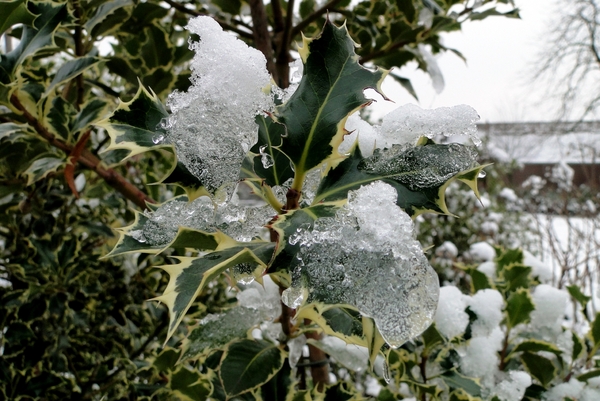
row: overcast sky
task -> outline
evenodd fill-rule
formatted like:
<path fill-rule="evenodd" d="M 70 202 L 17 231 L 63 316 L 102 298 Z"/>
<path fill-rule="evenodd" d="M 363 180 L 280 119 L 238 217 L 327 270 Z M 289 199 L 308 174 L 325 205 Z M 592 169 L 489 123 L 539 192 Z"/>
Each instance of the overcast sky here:
<path fill-rule="evenodd" d="M 526 72 L 535 59 L 535 54 L 540 51 L 541 41 L 552 17 L 551 0 L 515 0 L 521 11 L 521 19 L 493 17 L 464 24 L 461 32 L 454 32 L 444 36 L 446 46 L 460 50 L 467 60 L 467 64 L 453 53 L 448 53 L 438 58 L 438 63 L 443 74 L 446 88 L 439 94 L 435 93 L 428 75 L 416 70 L 414 65 L 400 69 L 401 74 L 411 79 L 419 97 L 421 107 L 431 108 L 461 104 L 471 105 L 479 112 L 482 122 L 525 121 L 544 121 L 553 120 L 554 116 L 535 100 L 543 92 L 530 85 L 526 77 Z M 388 83 L 383 87 L 387 95 L 397 103 L 379 102 L 377 115 L 407 102 L 416 103 L 414 99 L 394 83 Z"/>

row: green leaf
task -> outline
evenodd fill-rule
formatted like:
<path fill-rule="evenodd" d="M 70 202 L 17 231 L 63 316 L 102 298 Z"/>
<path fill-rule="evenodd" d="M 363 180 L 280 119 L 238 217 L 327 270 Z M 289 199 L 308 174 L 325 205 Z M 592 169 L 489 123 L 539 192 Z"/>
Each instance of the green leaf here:
<path fill-rule="evenodd" d="M 590 334 L 592 339 L 594 343 L 594 351 L 599 349 L 600 347 L 600 313 L 597 313 L 593 322 L 591 326 Z M 594 353 L 596 352 L 592 352 L 592 356 Z"/>
<path fill-rule="evenodd" d="M 76 111 L 73 105 L 60 96 L 52 98 L 45 98 L 42 102 L 44 106 L 44 114 L 41 122 L 48 127 L 51 132 L 58 136 L 63 138 L 67 142 L 72 142 L 72 120 L 76 113 Z"/>
<path fill-rule="evenodd" d="M 167 305 L 170 313 L 170 320 L 167 340 L 172 336 L 188 309 L 207 284 L 216 278 L 227 269 L 241 263 L 248 263 L 260 265 L 266 268 L 266 264 L 272 256 L 274 244 L 269 242 L 257 242 L 238 245 L 206 254 L 201 257 L 179 257 L 180 264 L 161 266 L 170 276 L 169 282 L 163 294 L 155 299 Z"/>
<path fill-rule="evenodd" d="M 229 398 L 254 389 L 267 382 L 281 369 L 285 358 L 285 352 L 273 343 L 261 340 L 252 340 L 246 339 L 230 344 L 230 345 L 223 356 L 219 371 L 219 375 L 225 391 Z"/>
<path fill-rule="evenodd" d="M 562 352 L 555 344 L 541 340 L 534 339 L 530 339 L 522 342 L 516 345 L 511 352 L 508 357 L 509 358 L 513 357 L 517 352 L 540 352 L 540 351 L 553 353 L 558 357 L 560 357 Z"/>
<path fill-rule="evenodd" d="M 153 148 L 167 147 L 171 148 L 173 146 L 163 143 L 165 131 L 159 125 L 163 118 L 167 117 L 168 113 L 163 105 L 155 94 L 150 92 L 140 85 L 135 97 L 130 101 L 125 103 L 121 103 L 112 116 L 96 125 L 106 129 L 111 139 L 111 145 L 105 150 L 124 149 L 130 150 L 129 157 L 145 152 Z"/>
<path fill-rule="evenodd" d="M 237 306 L 222 313 L 210 316 L 210 319 L 203 319 L 197 326 L 192 328 L 190 333 L 183 343 L 182 348 L 184 349 L 183 358 L 185 360 L 197 358 L 222 346 L 234 340 L 247 337 L 247 332 L 254 326 L 260 323 L 262 319 L 260 312 L 255 309 Z"/>
<path fill-rule="evenodd" d="M 467 180 L 464 176 L 468 171 L 480 171 L 483 166 L 473 167 L 473 152 L 468 148 L 460 144 L 440 145 L 428 142 L 424 145 L 405 149 L 395 145 L 392 149 L 376 150 L 375 154 L 368 158 L 363 158 L 358 146 L 354 146 L 349 156 L 335 168 L 329 171 L 319 187 L 313 203 L 346 199 L 349 191 L 378 180 L 388 183 L 395 188 L 398 194 L 397 204 L 412 216 L 428 211 L 449 214 L 445 201 L 445 190 L 452 179 Z"/>
<path fill-rule="evenodd" d="M 264 179 L 269 186 L 281 185 L 289 179 L 294 177 L 294 172 L 292 169 L 290 159 L 276 147 L 281 146 L 282 137 L 285 135 L 286 129 L 284 125 L 274 122 L 271 117 L 259 115 L 256 118 L 256 122 L 259 127 L 257 143 L 253 146 L 249 154 L 250 158 L 249 162 L 245 162 L 242 168 L 242 173 L 240 178 L 257 178 Z M 270 164 L 273 164 L 269 167 L 264 167 Z"/>
<path fill-rule="evenodd" d="M 82 73 L 86 70 L 98 63 L 100 59 L 96 57 L 85 56 L 68 61 L 60 67 L 56 74 L 47 88 L 45 92 L 46 95 L 51 92 L 54 88 L 63 83 L 74 78 Z"/>
<path fill-rule="evenodd" d="M 582 342 L 578 335 L 573 332 L 572 335 L 573 344 L 572 355 L 572 360 L 574 361 L 578 359 L 581 355 L 583 351 L 584 347 Z"/>
<path fill-rule="evenodd" d="M 35 160 L 30 166 L 23 174 L 27 177 L 27 185 L 30 185 L 44 178 L 49 174 L 54 173 L 65 164 L 65 160 L 63 158 L 59 158 L 52 156 L 47 156 Z"/>
<path fill-rule="evenodd" d="M 396 0 L 396 4 L 398 8 L 404 15 L 408 22 L 413 23 L 415 18 L 416 12 L 413 2 L 413 0 Z"/>
<path fill-rule="evenodd" d="M 498 286 L 504 288 L 507 292 L 511 292 L 516 290 L 520 288 L 529 288 L 532 284 L 531 274 L 532 268 L 521 264 L 512 264 L 500 270 L 499 271 L 499 276 L 503 279 L 504 283 L 498 283 Z"/>
<path fill-rule="evenodd" d="M 34 21 L 32 26 L 24 25 L 18 46 L 12 51 L 5 55 L 0 53 L 0 82 L 5 83 L 11 82 L 14 73 L 17 67 L 22 65 L 26 58 L 34 54 L 44 48 L 54 45 L 54 33 L 60 24 L 67 21 L 68 15 L 66 4 L 46 3 L 32 3 L 33 12 L 38 15 Z"/>
<path fill-rule="evenodd" d="M 85 22 L 84 27 L 89 32 L 94 36 L 98 33 L 92 31 L 106 19 L 109 15 L 113 13 L 117 10 L 128 6 L 132 6 L 133 4 L 132 0 L 114 0 L 109 2 L 104 2 L 98 7 L 96 12 L 94 16 Z"/>
<path fill-rule="evenodd" d="M 145 214 L 135 211 L 135 219 L 132 225 L 117 229 L 120 235 L 117 243 L 112 250 L 106 257 L 112 257 L 124 254 L 138 252 L 152 254 L 157 254 L 169 248 L 191 248 L 199 250 L 215 250 L 219 244 L 229 238 L 219 232 L 212 233 L 185 227 L 180 227 L 172 240 L 165 243 L 156 243 L 149 241 L 143 233 L 149 223 L 149 219 Z M 182 198 L 174 198 L 176 202 Z M 161 228 L 149 227 L 155 230 Z"/>
<path fill-rule="evenodd" d="M 192 370 L 182 365 L 178 370 L 170 374 L 170 377 L 168 381 L 168 386 L 180 400 L 192 401 L 208 399 L 208 398 L 212 391 L 212 386 L 210 382 L 210 376 L 199 373 L 196 369 Z"/>
<path fill-rule="evenodd" d="M 535 308 L 530 294 L 527 289 L 521 288 L 511 294 L 507 301 L 506 311 L 508 316 L 507 324 L 510 329 L 521 323 L 527 323 L 530 318 L 530 314 Z"/>
<path fill-rule="evenodd" d="M 2 12 L 0 15 L 0 35 L 4 33 L 8 29 L 16 24 L 31 25 L 35 17 L 35 16 L 28 11 L 26 4 L 26 0 L 16 0 L 14 1 L 4 1 L 2 4 Z"/>
<path fill-rule="evenodd" d="M 481 387 L 479 383 L 479 380 L 470 378 L 452 370 L 446 372 L 441 375 L 442 380 L 452 389 L 461 389 L 468 393 L 469 395 L 477 397 L 481 395 Z"/>
<path fill-rule="evenodd" d="M 287 127 L 287 133 L 280 148 L 293 161 L 298 182 L 311 169 L 319 165 L 327 159 L 341 157 L 337 149 L 343 140 L 345 121 L 350 114 L 369 103 L 362 93 L 367 88 L 373 88 L 380 91 L 380 85 L 387 72 L 381 70 L 371 71 L 364 68 L 358 63 L 359 59 L 354 50 L 356 45 L 349 36 L 345 25 L 339 28 L 327 21 L 320 36 L 315 39 L 304 39 L 304 46 L 299 50 L 304 66 L 304 74 L 297 89 L 289 100 L 277 108 L 276 120 Z"/>
<path fill-rule="evenodd" d="M 438 330 L 434 322 L 430 327 L 421 334 L 424 343 L 425 349 L 430 351 L 434 347 L 439 344 L 443 344 L 446 340 Z"/>
<path fill-rule="evenodd" d="M 473 294 L 480 290 L 492 288 L 489 278 L 482 272 L 474 268 L 470 268 L 466 270 L 471 278 L 471 291 Z"/>
<path fill-rule="evenodd" d="M 393 71 L 388 74 L 397 81 L 402 87 L 408 91 L 410 95 L 414 97 L 414 99 L 418 101 L 418 97 L 414 88 L 410 80 L 410 79 L 402 77 L 398 75 Z"/>
<path fill-rule="evenodd" d="M 208 195 L 208 193 L 203 186 L 201 181 L 194 175 L 190 172 L 184 164 L 179 161 L 172 166 L 172 170 L 159 182 L 165 184 L 174 184 L 184 189 L 189 200 L 192 201 L 203 195 Z"/>
<path fill-rule="evenodd" d="M 315 0 L 303 0 L 300 4 L 299 10 L 300 16 L 303 20 L 304 19 L 312 13 L 314 12 L 316 5 L 316 4 Z"/>
<path fill-rule="evenodd" d="M 94 98 L 84 104 L 80 111 L 75 118 L 72 129 L 73 133 L 85 130 L 92 124 L 98 121 L 105 116 L 109 105 L 107 101 L 101 98 Z"/>
<path fill-rule="evenodd" d="M 580 375 L 576 377 L 578 381 L 586 381 L 586 382 L 590 379 L 595 377 L 599 377 L 600 375 L 600 369 L 596 369 L 589 371 Z"/>
<path fill-rule="evenodd" d="M 521 359 L 528 372 L 545 387 L 557 376 L 557 369 L 551 360 L 533 353 L 525 352 L 521 355 Z"/>
<path fill-rule="evenodd" d="M 482 20 L 488 17 L 493 16 L 502 16 L 510 18 L 515 18 L 520 19 L 519 11 L 518 9 L 514 9 L 507 12 L 500 12 L 494 8 L 490 8 L 482 12 L 473 12 L 469 15 L 469 19 L 473 21 Z"/>
<path fill-rule="evenodd" d="M 584 294 L 581 290 L 579 286 L 575 285 L 571 285 L 566 287 L 570 295 L 577 301 L 578 301 L 582 308 L 585 308 L 588 302 L 590 301 L 591 297 Z"/>
<path fill-rule="evenodd" d="M 498 270 L 502 270 L 506 268 L 515 264 L 522 264 L 524 259 L 522 250 L 519 248 L 514 248 L 516 249 L 500 250 L 500 253 L 495 260 Z"/>
<path fill-rule="evenodd" d="M 212 2 L 216 5 L 224 12 L 229 14 L 236 15 L 240 14 L 240 12 L 242 4 L 241 0 L 213 0 Z"/>

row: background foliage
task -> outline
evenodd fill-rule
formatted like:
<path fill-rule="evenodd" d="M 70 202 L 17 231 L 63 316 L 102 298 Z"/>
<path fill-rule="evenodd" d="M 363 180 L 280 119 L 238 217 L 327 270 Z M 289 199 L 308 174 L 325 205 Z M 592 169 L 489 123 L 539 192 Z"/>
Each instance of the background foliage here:
<path fill-rule="evenodd" d="M 150 186 L 171 169 L 172 154 L 158 149 L 140 163 L 137 156 L 120 163 L 125 150 L 102 152 L 109 140 L 105 132 L 94 125 L 116 108 L 118 102 L 132 99 L 141 84 L 152 89 L 162 102 L 173 90 L 186 90 L 189 85 L 188 63 L 191 57 L 184 28 L 191 16 L 207 14 L 266 55 L 270 71 L 281 87 L 287 86 L 291 53 L 302 32 L 311 37 L 322 28 L 327 10 L 335 23 L 345 21 L 351 36 L 362 45 L 358 52 L 364 62 L 372 62 L 386 68 L 399 67 L 411 61 L 433 74 L 427 54 L 448 50 L 440 42 L 441 33 L 460 29 L 461 22 L 499 15 L 493 6 L 510 1 L 483 1 L 478 8 L 459 1 L 368 1 L 351 8 L 348 1 L 300 1 L 298 15 L 287 11 L 295 2 L 276 1 L 263 6 L 262 1 L 85 1 L 37 1 L 15 0 L 1 3 L 0 32 L 15 45 L 0 57 L 0 304 L 2 327 L 0 350 L 0 395 L 9 399 L 202 399 L 213 389 L 205 373 L 222 356 L 216 353 L 201 361 L 176 364 L 181 354 L 175 346 L 188 330 L 183 326 L 163 349 L 161 342 L 166 336 L 168 321 L 166 310 L 144 300 L 156 297 L 167 286 L 167 279 L 152 267 L 172 261 L 179 251 L 173 249 L 162 256 L 134 255 L 102 260 L 116 240 L 112 229 L 132 222 L 131 206 L 146 207 L 145 202 L 161 202 L 179 193 L 175 186 Z M 392 386 L 382 378 L 374 379 L 386 387 L 378 397 L 382 400 L 411 396 L 430 400 L 444 392 L 457 400 L 488 396 L 477 381 L 462 374 L 453 349 L 469 339 L 467 332 L 454 339 L 446 338 L 433 327 L 421 338 L 392 353 Z M 536 400 L 542 392 L 574 376 L 586 381 L 598 375 L 599 319 L 584 313 L 593 329 L 584 337 L 576 333 L 581 349 L 572 352 L 570 365 L 552 343 L 537 344 L 512 357 L 505 370 L 526 369 L 535 380 L 527 396 Z M 473 269 L 454 270 L 447 279 L 461 284 L 467 293 L 489 287 L 499 289 L 503 295 L 505 326 L 528 322 L 528 314 L 521 306 L 528 303 L 528 292 L 538 284 L 534 276 L 506 285 L 505 264 L 522 263 L 516 250 L 506 255 L 499 248 L 496 262 L 497 280 L 484 279 Z M 465 250 L 480 233 L 449 218 L 422 220 L 423 242 L 439 245 L 449 239 Z M 226 291 L 228 284 L 223 280 L 204 290 L 190 310 L 191 318 L 221 311 L 236 302 Z M 343 382 L 327 391 L 329 399 L 351 398 L 349 390 L 358 385 L 357 394 L 364 393 L 365 375 L 338 366 L 333 370 Z M 420 367 L 425 359 L 438 364 L 437 381 L 423 375 Z M 526 338 L 520 331 L 505 342 L 505 356 Z M 261 390 L 263 398 L 272 400 L 276 382 L 290 372 L 284 372 Z M 535 369 L 532 359 L 542 366 L 553 366 L 551 375 Z M 392 76 L 414 94 L 410 82 L 392 72 Z M 457 201 L 472 207 L 473 198 L 457 196 Z M 576 296 L 578 303 L 586 304 L 585 297 Z"/>

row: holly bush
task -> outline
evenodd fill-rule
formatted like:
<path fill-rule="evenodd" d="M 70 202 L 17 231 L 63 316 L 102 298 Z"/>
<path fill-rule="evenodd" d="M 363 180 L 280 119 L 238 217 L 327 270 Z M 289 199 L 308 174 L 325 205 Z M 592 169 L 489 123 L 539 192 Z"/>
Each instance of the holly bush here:
<path fill-rule="evenodd" d="M 458 109 L 430 115 L 407 107 L 383 122 L 375 147 L 353 140 L 345 127 L 351 115 L 371 103 L 362 93 L 367 87 L 377 90 L 387 74 L 412 91 L 409 81 L 386 69 L 413 61 L 435 76 L 431 54 L 448 50 L 440 42 L 440 33 L 459 29 L 462 22 L 503 14 L 494 7 L 503 1 L 463 2 L 453 1 L 300 2 L 299 14 L 294 16 L 294 2 L 224 1 L 204 2 L 7 1 L 0 25 L 7 44 L 0 60 L 1 246 L 2 299 L 1 392 L 8 399 L 361 399 L 370 395 L 379 399 L 507 399 L 513 381 L 521 397 L 593 396 L 599 320 L 586 314 L 591 329 L 587 335 L 574 331 L 570 355 L 557 345 L 568 329 L 551 327 L 547 337 L 526 327 L 537 328 L 535 294 L 546 289 L 512 250 L 509 260 L 498 250 L 495 276 L 481 276 L 476 268 L 466 267 L 475 300 L 481 290 L 496 308 L 488 315 L 467 298 L 455 297 L 460 322 L 468 321 L 457 329 L 437 315 L 438 279 L 414 237 L 411 219 L 425 212 L 448 213 L 444 192 L 451 182 L 464 182 L 477 194 L 476 180 L 483 168 L 468 145 L 434 143 L 434 134 L 456 132 L 457 122 L 440 122 L 441 115 L 473 123 L 470 110 Z M 494 369 L 479 372 L 470 355 L 495 337 Z M 229 47 L 209 47 L 213 38 L 223 38 L 215 24 L 239 37 L 222 39 Z M 247 58 L 232 65 L 219 64 L 223 52 Z M 407 137 L 396 133 L 402 117 L 410 120 Z M 584 303 L 586 297 L 574 290 L 569 294 Z M 252 53 L 242 41 L 260 50 Z M 296 51 L 300 59 L 289 68 Z M 561 389 L 561 379 L 572 385 Z"/>

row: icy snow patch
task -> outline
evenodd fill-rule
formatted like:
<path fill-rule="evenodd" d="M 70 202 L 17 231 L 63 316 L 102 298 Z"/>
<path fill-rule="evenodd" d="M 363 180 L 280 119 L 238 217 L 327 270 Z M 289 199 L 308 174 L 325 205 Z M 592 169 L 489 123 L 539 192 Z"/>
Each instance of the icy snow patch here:
<path fill-rule="evenodd" d="M 316 221 L 313 228 L 301 227 L 287 240 L 292 244 L 300 244 L 300 249 L 292 275 L 292 287 L 284 292 L 283 301 L 289 304 L 298 300 L 298 296 L 288 297 L 286 292 L 293 292 L 300 297 L 307 290 L 308 302 L 317 301 L 333 304 L 352 304 L 362 313 L 373 318 L 383 337 L 392 347 L 398 347 L 411 338 L 417 336 L 431 324 L 437 306 L 439 287 L 437 275 L 426 259 L 419 243 L 414 236 L 413 223 L 409 216 L 396 205 L 397 192 L 394 188 L 382 182 L 376 182 L 349 193 L 349 203 L 339 210 L 335 218 L 321 218 Z"/>
<path fill-rule="evenodd" d="M 469 256 L 473 259 L 481 261 L 492 261 L 496 257 L 496 253 L 494 249 L 491 245 L 486 242 L 478 242 L 471 245 L 469 251 Z"/>
<path fill-rule="evenodd" d="M 498 369 L 499 360 L 498 351 L 502 348 L 503 334 L 502 330 L 497 326 L 489 336 L 475 337 L 471 339 L 465 348 L 464 352 L 461 356 L 461 371 L 468 376 L 481 378 L 485 385 L 493 384 L 494 376 Z"/>
<path fill-rule="evenodd" d="M 530 316 L 531 319 L 530 324 L 533 329 L 540 332 L 549 331 L 555 334 L 560 333 L 569 295 L 566 291 L 558 289 L 546 284 L 540 284 L 533 290 L 532 297 L 535 307 Z"/>
<path fill-rule="evenodd" d="M 440 289 L 438 308 L 434 319 L 437 328 L 441 333 L 449 339 L 464 333 L 469 321 L 469 317 L 465 310 L 466 306 L 465 297 L 456 286 L 445 286 Z"/>
<path fill-rule="evenodd" d="M 408 104 L 395 109 L 383 117 L 380 132 L 382 143 L 378 143 L 378 147 L 389 147 L 393 144 L 408 144 L 413 145 L 419 137 L 424 136 L 431 138 L 441 134 L 446 136 L 459 135 L 468 135 L 476 146 L 482 142 L 478 137 L 476 123 L 479 119 L 479 115 L 472 107 L 465 105 L 460 105 L 452 107 L 443 107 L 435 109 L 421 109 L 418 105 Z"/>
<path fill-rule="evenodd" d="M 522 371 L 509 371 L 509 379 L 504 380 L 497 385 L 495 390 L 496 394 L 501 401 L 508 401 L 521 400 L 525 394 L 526 388 L 532 384 L 531 376 L 527 373 Z"/>
<path fill-rule="evenodd" d="M 358 138 L 359 147 L 361 152 L 364 157 L 368 157 L 372 155 L 376 146 L 377 134 L 377 128 L 361 118 L 359 113 L 354 113 L 346 120 L 345 128 L 350 134 L 346 135 L 338 150 L 343 154 L 349 153 L 350 149 Z"/>
<path fill-rule="evenodd" d="M 474 321 L 472 325 L 472 333 L 473 337 L 490 335 L 495 328 L 499 327 L 503 317 L 502 311 L 504 304 L 503 296 L 496 290 L 492 289 L 486 289 L 479 291 L 470 298 L 468 303 L 471 311 L 477 315 L 477 320 Z"/>
<path fill-rule="evenodd" d="M 186 93 L 175 92 L 169 96 L 168 103 L 172 114 L 164 123 L 167 133 L 166 140 L 174 145 L 179 159 L 207 188 L 215 190 L 225 183 L 238 180 L 239 166 L 246 152 L 257 140 L 257 128 L 254 120 L 256 115 L 264 111 L 273 109 L 274 105 L 270 94 L 265 90 L 270 84 L 270 76 L 266 69 L 266 61 L 261 51 L 248 47 L 245 43 L 224 31 L 214 19 L 205 15 L 190 20 L 187 29 L 200 36 L 200 42 L 190 42 L 190 48 L 196 52 L 191 64 L 193 84 Z"/>

